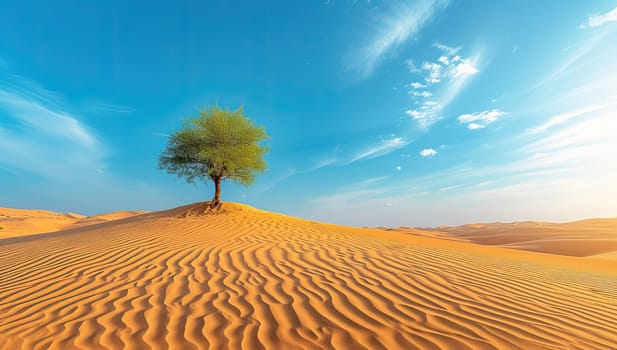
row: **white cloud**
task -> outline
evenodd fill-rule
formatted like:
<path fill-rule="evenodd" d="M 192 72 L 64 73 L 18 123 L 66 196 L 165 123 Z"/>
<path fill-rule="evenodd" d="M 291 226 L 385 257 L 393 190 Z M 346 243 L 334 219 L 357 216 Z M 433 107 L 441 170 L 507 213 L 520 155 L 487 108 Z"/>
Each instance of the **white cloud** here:
<path fill-rule="evenodd" d="M 421 72 L 421 71 L 415 64 L 413 60 L 410 59 L 406 59 L 408 60 L 405 60 L 405 64 L 410 72 L 413 73 Z"/>
<path fill-rule="evenodd" d="M 367 159 L 371 159 L 385 155 L 395 150 L 405 146 L 410 142 L 400 137 L 391 137 L 391 138 L 383 140 L 379 143 L 368 148 L 352 157 L 346 164 L 349 164 L 361 160 Z"/>
<path fill-rule="evenodd" d="M 459 123 L 466 124 L 470 130 L 480 129 L 485 127 L 490 124 L 496 121 L 502 116 L 506 114 L 506 113 L 496 109 L 493 110 L 480 112 L 481 113 L 466 114 L 460 115 L 457 119 Z"/>
<path fill-rule="evenodd" d="M 410 37 L 418 33 L 432 18 L 437 11 L 446 7 L 449 1 L 445 0 L 427 0 L 413 3 L 400 2 L 392 7 L 390 15 L 382 19 L 378 25 L 379 31 L 372 41 L 357 56 L 360 61 L 356 63 L 363 78 L 370 76 L 376 67 L 381 63 L 394 51 L 402 44 L 406 42 Z"/>
<path fill-rule="evenodd" d="M 456 66 L 456 70 L 455 77 L 457 76 L 464 75 L 472 75 L 478 73 L 478 69 L 468 60 L 462 60 L 464 61 Z"/>
<path fill-rule="evenodd" d="M 615 8 L 607 13 L 599 15 L 590 16 L 588 19 L 587 25 L 590 27 L 597 27 L 609 22 L 613 22 L 617 21 L 617 8 Z"/>
<path fill-rule="evenodd" d="M 424 117 L 424 113 L 421 112 L 416 110 L 408 110 L 404 113 L 410 117 L 415 120 L 419 120 L 423 118 Z"/>
<path fill-rule="evenodd" d="M 431 157 L 437 154 L 437 151 L 431 148 L 427 148 L 429 149 L 424 149 L 418 153 L 423 157 Z"/>
<path fill-rule="evenodd" d="M 473 130 L 485 128 L 485 125 L 477 124 L 479 123 L 473 123 L 473 122 L 468 124 L 468 129 Z"/>
<path fill-rule="evenodd" d="M 447 45 L 442 44 L 442 43 L 437 42 L 433 44 L 433 47 L 437 48 L 441 50 L 449 56 L 453 56 L 457 57 L 459 56 L 455 56 L 461 49 L 461 47 L 451 47 Z"/>
<path fill-rule="evenodd" d="M 436 121 L 440 118 L 439 112 L 440 106 L 438 102 L 434 101 L 424 101 L 418 102 L 419 106 L 418 109 L 412 110 L 407 110 L 405 113 L 415 121 L 423 128 L 427 127 Z"/>
<path fill-rule="evenodd" d="M 438 60 L 441 64 L 448 65 L 450 62 L 449 58 L 446 56 L 440 56 Z"/>
<path fill-rule="evenodd" d="M 417 121 L 420 126 L 424 128 L 431 124 L 438 118 L 437 114 L 433 113 L 434 108 L 435 109 L 434 105 L 431 105 L 429 100 L 429 103 L 423 103 L 420 107 L 421 110 L 407 110 L 405 113 L 415 121 Z"/>
<path fill-rule="evenodd" d="M 422 65 L 422 69 L 428 73 L 425 77 L 425 81 L 430 84 L 440 83 L 442 76 L 442 72 L 443 68 L 441 64 L 430 62 L 424 62 Z"/>
<path fill-rule="evenodd" d="M 431 93 L 427 91 L 422 91 L 420 92 L 416 91 L 412 91 L 412 95 L 416 97 L 422 97 L 427 98 L 432 96 L 432 93 Z"/>
<path fill-rule="evenodd" d="M 425 83 L 416 82 L 409 85 L 412 89 L 409 93 L 417 107 L 405 112 L 425 130 L 431 125 L 442 118 L 441 111 L 458 95 L 465 85 L 469 77 L 479 72 L 477 65 L 478 57 L 471 58 L 463 57 L 459 54 L 461 47 L 454 48 L 440 43 L 436 43 L 432 46 L 443 52 L 433 61 L 424 61 L 418 68 L 411 59 L 407 60 L 407 66 L 411 67 L 410 72 L 420 76 Z"/>

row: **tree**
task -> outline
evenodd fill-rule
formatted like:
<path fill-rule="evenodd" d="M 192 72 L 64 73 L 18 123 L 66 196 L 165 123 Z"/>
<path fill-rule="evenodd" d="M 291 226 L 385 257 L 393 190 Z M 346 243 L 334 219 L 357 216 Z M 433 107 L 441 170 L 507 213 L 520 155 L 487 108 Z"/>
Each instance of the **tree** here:
<path fill-rule="evenodd" d="M 206 109 L 200 110 L 197 117 L 185 121 L 182 128 L 170 136 L 167 147 L 159 157 L 159 168 L 183 178 L 189 183 L 195 183 L 195 179 L 205 182 L 212 181 L 215 186 L 215 192 L 210 206 L 215 207 L 220 203 L 221 181 L 231 180 L 247 186 L 255 182 L 255 174 L 266 170 L 266 164 L 263 157 L 269 148 L 261 143 L 269 138 L 263 126 L 255 126 L 251 120 L 244 116 L 242 108 L 234 111 L 224 110 L 217 105 Z"/>

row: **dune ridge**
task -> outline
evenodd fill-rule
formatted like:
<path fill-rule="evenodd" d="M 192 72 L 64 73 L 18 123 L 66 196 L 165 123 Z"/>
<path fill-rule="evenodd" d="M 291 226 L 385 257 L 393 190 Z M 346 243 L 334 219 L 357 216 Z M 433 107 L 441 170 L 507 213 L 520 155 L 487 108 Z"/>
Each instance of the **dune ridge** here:
<path fill-rule="evenodd" d="M 617 255 L 617 218 L 602 218 L 563 223 L 535 222 L 493 223 L 481 224 L 470 224 L 452 227 L 442 226 L 436 228 L 414 229 L 403 227 L 388 230 L 407 233 L 415 235 L 488 245 L 553 254 L 583 257 L 602 257 L 608 259 L 614 259 Z"/>
<path fill-rule="evenodd" d="M 96 224 L 130 217 L 147 213 L 144 211 L 121 211 L 91 216 L 87 216 L 75 213 L 60 213 L 44 210 L 17 209 L 7 208 L 0 208 L 0 238 L 13 237 L 31 234 L 54 232 L 62 230 Z"/>
<path fill-rule="evenodd" d="M 48 234 L 0 239 L 0 349 L 609 349 L 617 347 L 617 266 L 614 262 L 592 263 L 593 259 L 555 256 L 377 230 L 329 225 L 261 211 L 242 205 L 224 203 L 225 210 L 216 214 L 204 212 L 202 203 Z"/>

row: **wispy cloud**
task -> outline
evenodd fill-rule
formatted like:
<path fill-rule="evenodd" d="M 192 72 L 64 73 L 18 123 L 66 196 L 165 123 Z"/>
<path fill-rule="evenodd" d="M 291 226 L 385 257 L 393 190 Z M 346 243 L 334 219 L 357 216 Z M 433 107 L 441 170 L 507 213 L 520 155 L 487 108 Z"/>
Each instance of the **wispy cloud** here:
<path fill-rule="evenodd" d="M 561 114 L 580 116 L 580 119 L 569 118 L 574 122 L 567 123 L 564 121 L 558 124 L 554 124 L 550 127 L 555 129 L 548 135 L 541 133 L 526 133 L 531 137 L 536 138 L 531 142 L 528 141 L 521 151 L 533 155 L 540 155 L 552 153 L 558 150 L 567 152 L 567 147 L 576 147 L 588 145 L 602 145 L 606 159 L 601 162 L 605 163 L 610 162 L 617 164 L 617 161 L 613 154 L 617 146 L 617 140 L 614 136 L 617 131 L 617 123 L 613 118 L 615 111 L 614 104 L 612 108 L 608 108 L 602 109 L 598 108 L 591 110 L 586 113 L 575 113 L 579 111 Z M 589 156 L 593 156 L 590 152 Z M 590 157 L 583 157 L 587 159 Z"/>
<path fill-rule="evenodd" d="M 378 142 L 368 146 L 361 147 L 359 151 L 346 153 L 338 149 L 334 155 L 334 153 L 323 157 L 307 169 L 302 171 L 304 173 L 308 173 L 330 166 L 345 166 L 353 163 L 378 158 L 387 155 L 396 150 L 403 148 L 408 145 L 411 141 L 402 137 L 392 135 L 387 138 L 385 138 Z"/>
<path fill-rule="evenodd" d="M 355 189 L 360 188 L 365 188 L 370 187 L 374 185 L 383 181 L 389 177 L 387 176 L 378 176 L 380 177 L 376 177 L 365 179 L 349 185 L 348 186 Z"/>
<path fill-rule="evenodd" d="M 0 164 L 7 168 L 34 173 L 44 177 L 69 178 L 79 173 L 95 173 L 99 169 L 105 168 L 104 160 L 105 148 L 92 130 L 85 125 L 79 118 L 62 108 L 63 100 L 57 94 L 42 88 L 26 78 L 10 75 L 0 86 L 0 111 L 5 122 L 0 127 L 0 160 Z"/>
<path fill-rule="evenodd" d="M 439 42 L 437 42 L 433 44 L 433 47 L 437 48 L 444 52 L 446 55 L 450 56 L 454 56 L 458 54 L 458 53 L 461 49 L 461 47 L 451 47 L 446 45 Z"/>
<path fill-rule="evenodd" d="M 592 53 L 596 53 L 603 48 L 606 48 L 606 39 L 610 38 L 609 31 L 596 31 L 587 35 L 581 40 L 564 49 L 564 53 L 559 56 L 560 62 L 556 62 L 552 66 L 557 68 L 547 72 L 536 84 L 531 85 L 527 92 L 530 93 L 539 89 L 546 90 L 546 85 L 554 84 L 563 81 L 576 75 L 579 80 L 583 77 L 576 72 L 581 72 L 581 68 L 587 66 L 587 70 L 593 70 L 594 67 L 589 66 L 589 62 L 588 58 L 593 57 Z"/>
<path fill-rule="evenodd" d="M 425 129 L 442 118 L 441 113 L 460 92 L 463 88 L 468 78 L 479 72 L 477 65 L 478 57 L 471 58 L 461 56 L 462 47 L 451 47 L 437 42 L 432 46 L 441 52 L 435 60 L 424 61 L 417 66 L 411 58 L 405 62 L 410 72 L 424 81 L 420 82 L 416 81 L 409 84 L 412 89 L 409 93 L 415 106 L 409 109 L 405 113 Z"/>
<path fill-rule="evenodd" d="M 268 191 L 275 187 L 289 178 L 295 175 L 298 171 L 294 168 L 291 168 L 278 173 L 271 176 L 265 180 L 265 182 L 255 187 L 250 193 L 254 196 L 259 195 Z"/>
<path fill-rule="evenodd" d="M 390 137 L 392 138 L 385 139 L 378 143 L 369 147 L 358 153 L 349 159 L 345 164 L 350 164 L 362 160 L 371 159 L 379 157 L 388 154 L 393 151 L 401 148 L 409 144 L 409 141 L 404 139 L 400 137 Z"/>
<path fill-rule="evenodd" d="M 461 124 L 467 124 L 468 129 L 473 130 L 485 128 L 486 126 L 495 122 L 502 116 L 506 114 L 505 112 L 495 109 L 489 111 L 489 110 L 477 113 L 467 114 L 460 115 L 457 119 Z"/>
<path fill-rule="evenodd" d="M 372 40 L 357 55 L 355 64 L 359 69 L 361 78 L 365 78 L 371 75 L 377 66 L 390 56 L 397 48 L 419 32 L 423 27 L 427 25 L 437 12 L 445 8 L 448 4 L 448 0 L 422 0 L 413 3 L 403 2 L 398 2 L 391 7 L 389 14 L 381 18 L 376 27 L 378 31 Z"/>
<path fill-rule="evenodd" d="M 392 197 L 398 192 L 404 189 L 409 189 L 399 185 L 393 186 L 386 181 L 383 181 L 389 178 L 385 175 L 380 177 L 371 178 L 353 183 L 347 184 L 337 189 L 336 193 L 316 197 L 311 199 L 311 202 L 327 205 L 336 204 L 334 205 L 347 204 L 351 204 L 359 200 L 367 200 Z"/>
<path fill-rule="evenodd" d="M 109 112 L 119 114 L 130 114 L 135 113 L 136 109 L 131 107 L 119 105 L 108 103 L 98 102 L 100 103 L 96 103 L 92 104 L 92 108 L 98 111 L 103 112 Z"/>
<path fill-rule="evenodd" d="M 596 105 L 589 106 L 572 111 L 569 111 L 558 115 L 551 118 L 546 122 L 542 124 L 529 129 L 527 133 L 534 134 L 543 132 L 553 127 L 567 122 L 575 118 L 583 116 L 587 114 L 604 108 L 611 104 L 598 104 Z"/>
<path fill-rule="evenodd" d="M 305 171 L 306 172 L 312 172 L 331 165 L 336 164 L 339 160 L 337 157 L 333 156 L 328 156 L 330 157 L 323 158 L 314 163 L 315 164 Z"/>
<path fill-rule="evenodd" d="M 435 156 L 437 153 L 437 151 L 431 148 L 427 148 L 429 149 L 424 149 L 418 153 L 423 157 L 430 157 L 428 158 Z"/>
<path fill-rule="evenodd" d="M 604 14 L 594 15 L 589 17 L 587 23 L 583 24 L 581 27 L 585 29 L 589 27 L 598 27 L 603 25 L 609 22 L 613 22 L 617 21 L 617 7 L 612 10 Z"/>
<path fill-rule="evenodd" d="M 78 145 L 88 147 L 93 147 L 96 141 L 94 136 L 73 116 L 63 111 L 55 110 L 36 101 L 13 93 L 0 90 L 0 106 L 7 111 L 9 115 L 23 127 L 38 132 L 43 132 L 48 135 L 57 139 L 66 140 L 71 140 Z"/>

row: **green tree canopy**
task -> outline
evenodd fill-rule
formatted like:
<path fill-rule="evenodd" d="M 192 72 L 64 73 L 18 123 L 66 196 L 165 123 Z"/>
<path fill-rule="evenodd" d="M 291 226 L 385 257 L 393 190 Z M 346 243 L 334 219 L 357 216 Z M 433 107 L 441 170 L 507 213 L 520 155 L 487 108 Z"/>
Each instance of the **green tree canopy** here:
<path fill-rule="evenodd" d="M 255 182 L 255 174 L 263 171 L 267 168 L 263 157 L 269 148 L 261 143 L 269 138 L 263 126 L 255 126 L 251 120 L 244 116 L 242 108 L 234 111 L 224 110 L 217 106 L 206 109 L 200 110 L 197 117 L 186 121 L 181 129 L 170 136 L 167 147 L 159 157 L 159 168 L 183 178 L 189 183 L 194 183 L 196 179 L 205 182 L 212 181 L 215 185 L 215 194 L 210 206 L 216 206 L 220 203 L 221 181 L 231 180 L 247 186 Z"/>

